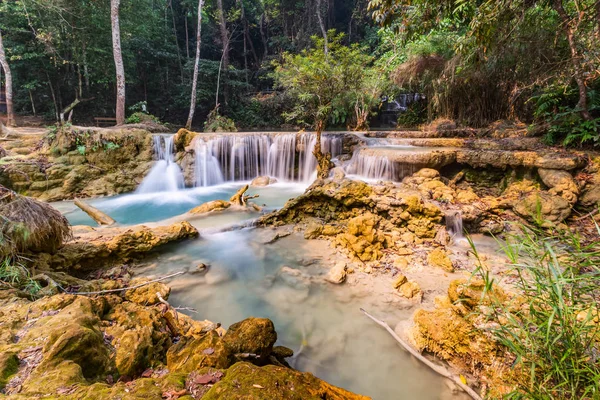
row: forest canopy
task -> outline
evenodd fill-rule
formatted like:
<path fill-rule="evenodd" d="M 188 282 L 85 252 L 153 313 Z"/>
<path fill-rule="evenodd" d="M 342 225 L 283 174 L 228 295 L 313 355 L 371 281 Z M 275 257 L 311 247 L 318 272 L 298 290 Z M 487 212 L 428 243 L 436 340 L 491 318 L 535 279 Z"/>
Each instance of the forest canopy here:
<path fill-rule="evenodd" d="M 402 94 L 421 94 L 424 101 L 413 102 L 400 117 L 400 126 L 416 127 L 439 118 L 449 118 L 464 126 L 483 127 L 502 119 L 533 125 L 532 132 L 544 132 L 549 142 L 570 144 L 597 143 L 600 131 L 600 2 L 594 0 L 498 1 L 446 0 L 312 0 L 206 0 L 202 9 L 195 125 L 199 128 L 213 109 L 242 129 L 278 128 L 298 126 L 298 119 L 289 118 L 303 103 L 293 91 L 285 90 L 276 81 L 275 67 L 296 55 L 319 58 L 329 44 L 347 49 L 358 62 L 369 59 L 362 72 L 360 91 L 348 83 L 346 100 L 332 105 L 329 127 L 365 128 L 382 107 L 377 98 L 393 99 Z M 48 122 L 60 120 L 61 111 L 78 99 L 87 103 L 74 109 L 76 123 L 91 123 L 96 116 L 114 117 L 117 88 L 113 58 L 110 2 L 90 0 L 0 0 L 0 29 L 12 78 L 16 114 L 41 116 Z M 188 115 L 197 39 L 198 2 L 189 0 L 121 0 L 119 12 L 122 53 L 127 91 L 127 117 L 142 109 L 163 121 L 183 125 Z M 380 122 L 376 117 L 370 125 L 377 126 Z"/>

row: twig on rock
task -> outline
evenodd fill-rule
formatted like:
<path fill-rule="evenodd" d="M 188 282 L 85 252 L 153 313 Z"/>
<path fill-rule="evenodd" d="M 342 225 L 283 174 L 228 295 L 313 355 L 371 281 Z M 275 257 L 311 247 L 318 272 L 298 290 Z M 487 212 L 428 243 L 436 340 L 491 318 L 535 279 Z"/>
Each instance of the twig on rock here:
<path fill-rule="evenodd" d="M 394 330 L 385 322 L 376 318 L 360 307 L 361 311 L 368 317 L 376 323 L 387 330 L 400 345 L 413 356 L 440 375 L 452 381 L 475 400 L 482 400 L 481 396 L 471 388 L 463 382 L 459 376 L 453 374 L 444 367 L 436 364 L 426 358 L 415 349 L 398 336 Z"/>
<path fill-rule="evenodd" d="M 180 271 L 175 273 L 152 280 L 138 284 L 133 286 L 115 289 L 110 289 L 98 291 L 86 292 L 82 292 L 70 293 L 76 295 L 89 295 L 102 294 L 119 292 L 134 289 L 145 286 L 150 284 L 168 279 L 185 273 L 185 271 Z"/>
<path fill-rule="evenodd" d="M 165 320 L 167 325 L 173 336 L 180 336 L 178 325 L 178 320 L 177 311 L 171 312 L 172 308 L 170 304 L 165 300 L 159 292 L 156 292 L 156 296 L 161 303 L 167 307 L 163 311 L 162 315 Z"/>

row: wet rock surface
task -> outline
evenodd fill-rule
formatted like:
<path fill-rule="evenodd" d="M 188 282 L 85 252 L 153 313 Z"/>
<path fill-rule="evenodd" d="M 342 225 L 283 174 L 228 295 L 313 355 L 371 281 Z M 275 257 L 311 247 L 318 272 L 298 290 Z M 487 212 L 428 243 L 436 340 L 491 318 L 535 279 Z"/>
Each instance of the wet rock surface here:
<path fill-rule="evenodd" d="M 73 127 L 51 132 L 47 135 L 32 136 L 30 135 L 18 136 L 5 144 L 7 155 L 3 157 L 0 178 L 0 184 L 12 189 L 19 193 L 49 201 L 55 201 L 80 197 L 94 197 L 111 195 L 134 191 L 152 165 L 153 156 L 151 131 L 155 127 L 137 126 L 128 126 L 123 128 Z"/>
<path fill-rule="evenodd" d="M 249 318 L 234 324 L 226 331 L 210 321 L 196 321 L 173 310 L 165 310 L 165 304 L 143 301 L 144 295 L 138 289 L 121 294 L 107 294 L 90 297 L 63 294 L 43 298 L 35 302 L 23 300 L 4 290 L 0 290 L 0 329 L 0 389 L 10 400 L 42 397 L 68 399 L 169 398 L 178 393 L 177 397 L 239 399 L 253 398 L 276 399 L 367 399 L 326 383 L 310 374 L 296 371 L 283 364 L 294 352 L 284 347 L 273 347 L 277 337 L 273 323 L 269 319 Z M 146 291 L 158 290 L 167 296 L 169 287 L 161 283 L 151 283 Z M 176 329 L 169 320 L 168 314 L 176 313 Z M 136 282 L 118 282 L 119 286 Z"/>

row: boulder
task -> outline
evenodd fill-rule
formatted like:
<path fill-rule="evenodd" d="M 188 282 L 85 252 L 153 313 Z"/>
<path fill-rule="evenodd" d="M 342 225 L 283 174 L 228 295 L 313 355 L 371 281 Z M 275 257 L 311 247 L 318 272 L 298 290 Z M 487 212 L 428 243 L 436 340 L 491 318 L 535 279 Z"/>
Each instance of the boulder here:
<path fill-rule="evenodd" d="M 579 188 L 573 177 L 569 172 L 561 170 L 547 169 L 539 168 L 538 171 L 540 177 L 545 185 L 550 188 L 549 193 L 555 195 L 561 196 L 572 205 L 576 203 L 579 195 Z"/>
<path fill-rule="evenodd" d="M 260 176 L 253 179 L 250 184 L 251 187 L 262 187 L 267 186 L 271 184 L 277 183 L 277 179 L 269 177 L 270 176 Z"/>
<path fill-rule="evenodd" d="M 277 339 L 277 335 L 272 321 L 268 319 L 251 317 L 231 325 L 224 336 L 223 340 L 228 346 L 234 354 L 247 353 L 257 355 L 256 359 L 259 364 L 266 363 L 275 343 Z"/>
<path fill-rule="evenodd" d="M 227 368 L 234 363 L 234 356 L 232 350 L 219 335 L 216 331 L 211 331 L 199 338 L 186 337 L 182 337 L 180 341 L 169 348 L 166 355 L 167 359 L 167 367 L 171 372 L 188 373 L 203 367 L 207 367 L 223 369 Z"/>
<path fill-rule="evenodd" d="M 454 268 L 452 262 L 444 250 L 437 248 L 430 252 L 427 257 L 427 260 L 429 264 L 435 267 L 440 268 L 448 272 L 454 272 Z"/>
<path fill-rule="evenodd" d="M 340 262 L 330 269 L 326 277 L 327 281 L 334 284 L 339 284 L 343 283 L 346 279 L 347 272 L 346 271 L 346 263 Z"/>
<path fill-rule="evenodd" d="M 185 151 L 185 148 L 189 146 L 194 138 L 199 135 L 199 133 L 188 130 L 184 128 L 180 128 L 173 138 L 176 151 Z"/>
<path fill-rule="evenodd" d="M 571 214 L 572 208 L 571 204 L 562 197 L 545 192 L 532 192 L 524 197 L 513 206 L 513 211 L 521 217 L 529 221 L 545 227 L 550 227 L 562 222 Z"/>

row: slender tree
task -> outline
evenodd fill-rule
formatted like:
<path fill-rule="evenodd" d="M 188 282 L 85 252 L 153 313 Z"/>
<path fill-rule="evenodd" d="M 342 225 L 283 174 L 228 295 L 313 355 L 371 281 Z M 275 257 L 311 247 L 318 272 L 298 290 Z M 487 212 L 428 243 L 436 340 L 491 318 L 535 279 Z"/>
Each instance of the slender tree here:
<path fill-rule="evenodd" d="M 119 14 L 120 0 L 111 0 L 111 22 L 112 32 L 113 54 L 116 71 L 117 92 L 116 113 L 116 121 L 117 125 L 121 125 L 125 123 L 125 76 L 121 49 L 121 45 L 119 21 Z"/>
<path fill-rule="evenodd" d="M 199 70 L 199 66 L 201 43 L 202 12 L 203 0 L 199 0 L 198 7 L 198 21 L 196 37 L 196 51 L 194 67 L 194 73 L 193 77 L 191 97 L 190 108 L 186 125 L 186 129 L 191 129 L 193 119 L 195 111 L 197 99 L 197 86 Z"/>
<path fill-rule="evenodd" d="M 322 2 L 321 0 L 317 0 L 316 3 L 317 8 L 316 13 L 317 11 L 317 16 L 320 28 L 322 32 L 323 38 L 324 52 L 326 56 L 328 52 L 328 34 L 323 19 L 321 7 Z"/>
<path fill-rule="evenodd" d="M 0 33 L 0 63 L 4 71 L 5 77 L 5 90 L 6 94 L 7 114 L 7 126 L 14 126 L 16 125 L 14 113 L 13 103 L 12 80 L 12 76 L 10 68 L 7 60 L 6 55 L 4 48 L 1 30 Z"/>

